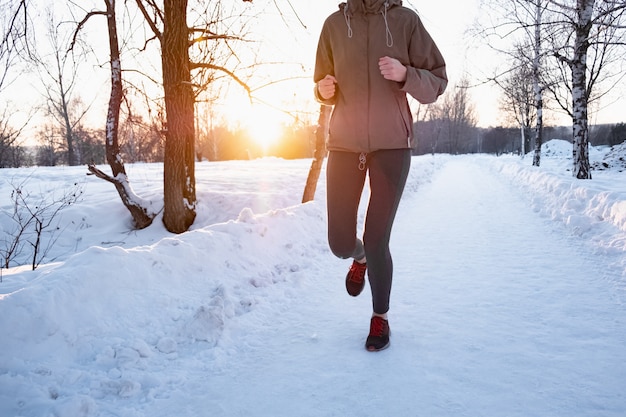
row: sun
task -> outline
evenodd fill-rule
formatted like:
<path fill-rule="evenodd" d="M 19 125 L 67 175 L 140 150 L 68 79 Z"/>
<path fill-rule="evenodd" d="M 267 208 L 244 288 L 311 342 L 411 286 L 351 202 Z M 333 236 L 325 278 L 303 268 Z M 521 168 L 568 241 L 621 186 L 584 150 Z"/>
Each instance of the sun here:
<path fill-rule="evenodd" d="M 267 106 L 257 104 L 250 107 L 244 117 L 244 125 L 252 140 L 257 144 L 266 152 L 272 145 L 277 143 L 283 133 L 285 120 L 279 111 L 272 109 Z"/>
<path fill-rule="evenodd" d="M 223 104 L 222 111 L 229 124 L 236 126 L 246 131 L 250 139 L 264 151 L 277 143 L 283 134 L 284 128 L 288 121 L 287 115 L 283 112 L 272 107 L 271 105 L 257 102 L 251 103 L 248 97 L 232 97 Z"/>

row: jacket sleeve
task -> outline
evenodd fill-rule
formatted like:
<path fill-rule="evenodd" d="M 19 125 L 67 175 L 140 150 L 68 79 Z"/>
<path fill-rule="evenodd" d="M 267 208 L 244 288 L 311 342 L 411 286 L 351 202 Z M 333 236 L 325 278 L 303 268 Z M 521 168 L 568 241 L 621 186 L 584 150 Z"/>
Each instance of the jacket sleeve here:
<path fill-rule="evenodd" d="M 328 99 L 323 99 L 319 94 L 317 83 L 327 75 L 335 75 L 334 67 L 334 63 L 328 28 L 327 27 L 328 21 L 326 21 L 322 29 L 318 43 L 314 72 L 314 96 L 317 101 L 323 104 L 330 105 L 334 105 L 336 100 L 336 95 Z"/>
<path fill-rule="evenodd" d="M 429 104 L 435 102 L 440 95 L 445 91 L 448 81 L 447 77 L 445 60 L 430 35 L 424 27 L 421 21 L 417 17 L 417 23 L 409 47 L 409 55 L 411 63 L 407 68 L 407 78 L 402 88 L 402 90 L 407 92 L 422 104 Z"/>

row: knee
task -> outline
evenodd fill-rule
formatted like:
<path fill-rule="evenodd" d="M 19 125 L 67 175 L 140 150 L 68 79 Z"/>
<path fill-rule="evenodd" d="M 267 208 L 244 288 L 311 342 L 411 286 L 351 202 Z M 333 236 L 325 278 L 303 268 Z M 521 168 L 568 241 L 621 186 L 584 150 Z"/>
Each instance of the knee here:
<path fill-rule="evenodd" d="M 341 239 L 337 238 L 329 237 L 329 245 L 332 252 L 335 256 L 344 259 L 351 258 L 360 259 L 364 257 L 365 253 L 363 244 L 361 240 L 352 238 L 348 240 L 349 239 Z"/>
<path fill-rule="evenodd" d="M 351 257 L 354 251 L 354 243 L 347 245 L 345 243 L 329 240 L 329 246 L 332 253 L 337 257 L 342 259 L 346 259 Z"/>

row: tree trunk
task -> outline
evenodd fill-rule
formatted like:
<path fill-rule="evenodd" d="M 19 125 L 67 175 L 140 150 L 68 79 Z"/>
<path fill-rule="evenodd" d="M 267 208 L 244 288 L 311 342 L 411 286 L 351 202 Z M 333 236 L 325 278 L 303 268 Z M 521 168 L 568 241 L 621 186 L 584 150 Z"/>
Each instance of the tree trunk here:
<path fill-rule="evenodd" d="M 166 137 L 164 163 L 164 212 L 163 221 L 167 230 L 174 233 L 181 233 L 189 229 L 195 218 L 196 214 L 194 135 L 194 96 L 191 82 L 188 50 L 189 44 L 189 32 L 186 20 L 187 0 L 164 0 L 164 24 L 162 48 L 162 65 L 166 113 Z"/>
<path fill-rule="evenodd" d="M 578 21 L 575 33 L 574 55 L 570 65 L 572 74 L 573 126 L 573 175 L 579 179 L 591 179 L 589 156 L 588 104 L 587 81 L 586 77 L 587 63 L 587 54 L 589 46 L 589 36 L 592 25 L 592 16 L 594 4 L 594 0 L 577 0 Z"/>
<path fill-rule="evenodd" d="M 303 195 L 302 202 L 303 203 L 314 200 L 316 188 L 324 158 L 326 155 L 326 139 L 328 128 L 328 123 L 332 108 L 333 107 L 321 104 L 316 132 L 316 142 L 314 154 L 314 158 L 311 165 Z"/>
<path fill-rule="evenodd" d="M 540 167 L 541 153 L 541 149 L 543 142 L 543 88 L 541 85 L 541 56 L 542 52 L 541 43 L 542 6 L 540 0 L 537 0 L 536 7 L 534 42 L 533 75 L 533 87 L 535 96 L 536 116 L 536 122 L 535 133 L 536 133 L 534 154 L 533 159 L 533 166 Z"/>
<path fill-rule="evenodd" d="M 74 166 L 78 165 L 78 162 L 74 147 L 74 133 L 71 122 L 69 120 L 69 115 L 66 103 L 63 97 L 64 103 L 64 113 L 65 133 L 65 140 L 67 147 L 67 162 L 68 166 Z"/>
<path fill-rule="evenodd" d="M 123 203 L 130 212 L 136 228 L 142 229 L 150 225 L 156 214 L 145 207 L 140 198 L 135 195 L 130 186 L 120 152 L 118 137 L 119 116 L 123 92 L 121 69 L 115 10 L 115 0 L 105 0 L 109 39 L 111 64 L 111 90 L 106 123 L 106 139 L 105 148 L 107 161 L 112 171 L 112 176 L 107 175 L 92 164 L 88 166 L 89 171 L 98 177 L 113 183 Z"/>

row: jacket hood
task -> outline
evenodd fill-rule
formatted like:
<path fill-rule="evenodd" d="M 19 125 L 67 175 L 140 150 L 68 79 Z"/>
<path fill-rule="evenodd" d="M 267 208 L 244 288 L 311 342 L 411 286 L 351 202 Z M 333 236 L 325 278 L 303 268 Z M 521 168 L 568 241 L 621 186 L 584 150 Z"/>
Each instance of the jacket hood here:
<path fill-rule="evenodd" d="M 347 3 L 342 3 L 338 6 L 343 13 L 348 32 L 348 37 L 352 39 L 353 31 L 351 21 L 352 16 L 359 14 L 365 15 L 368 14 L 381 14 L 384 20 L 385 26 L 385 33 L 386 43 L 388 47 L 393 47 L 393 37 L 388 24 L 387 11 L 394 6 L 402 6 L 402 0 L 347 0 Z"/>
<path fill-rule="evenodd" d="M 401 6 L 402 4 L 402 0 L 347 0 L 347 5 L 346 3 L 339 6 L 347 6 L 347 11 L 351 14 L 355 14 L 359 13 L 364 14 L 376 14 L 381 13 L 385 11 L 385 6 L 389 8 L 396 5 Z"/>

